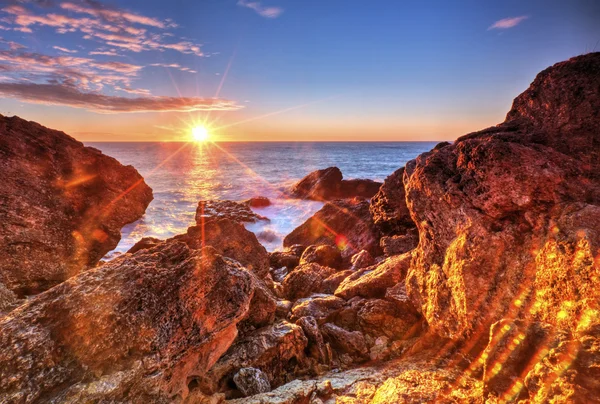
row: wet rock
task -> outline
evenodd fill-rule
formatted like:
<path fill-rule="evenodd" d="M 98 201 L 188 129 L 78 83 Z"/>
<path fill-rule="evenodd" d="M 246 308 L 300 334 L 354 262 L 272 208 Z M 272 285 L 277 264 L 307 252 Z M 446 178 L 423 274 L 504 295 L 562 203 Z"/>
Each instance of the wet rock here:
<path fill-rule="evenodd" d="M 271 391 L 270 383 L 267 377 L 260 369 L 252 368 L 242 368 L 234 375 L 233 380 L 236 386 L 242 393 L 246 397 Z"/>
<path fill-rule="evenodd" d="M 256 197 L 255 197 L 245 200 L 244 203 L 245 204 L 252 208 L 262 208 L 267 207 L 271 205 L 271 201 L 266 197 L 260 196 Z"/>
<path fill-rule="evenodd" d="M 295 321 L 303 317 L 311 317 L 319 321 L 324 320 L 332 314 L 342 308 L 345 304 L 344 300 L 335 296 L 323 294 L 315 294 L 309 297 L 297 300 L 292 309 L 291 321 Z"/>
<path fill-rule="evenodd" d="M 325 244 L 339 247 L 343 258 L 349 261 L 350 257 L 361 250 L 366 250 L 374 256 L 378 254 L 379 249 L 377 232 L 374 227 L 369 210 L 369 202 L 359 199 L 348 199 L 335 201 L 327 203 L 309 219 L 285 237 L 283 243 L 286 247 L 294 244 L 313 245 Z"/>
<path fill-rule="evenodd" d="M 309 264 L 299 265 L 296 269 L 286 276 L 282 284 L 284 290 L 284 294 L 288 299 L 293 301 L 301 298 L 310 296 L 311 294 L 320 292 L 324 280 L 333 274 L 336 271 L 332 268 L 321 266 L 317 264 L 311 263 Z"/>
<path fill-rule="evenodd" d="M 205 201 L 199 201 L 196 211 L 195 221 L 197 225 L 205 224 L 214 220 L 223 219 L 228 219 L 236 222 L 243 223 L 247 222 L 252 223 L 260 221 L 269 221 L 269 219 L 263 216 L 257 214 L 250 209 L 250 203 L 238 202 L 227 200 L 207 200 Z"/>
<path fill-rule="evenodd" d="M 325 169 L 315 171 L 306 176 L 293 187 L 291 191 L 291 195 L 298 198 L 318 200 L 330 200 L 344 198 L 351 198 L 355 197 L 370 198 L 377 192 L 381 184 L 375 181 L 363 179 L 343 180 L 343 176 L 338 167 L 330 167 Z"/>
<path fill-rule="evenodd" d="M 63 402 L 115 401 L 120 402 L 167 402 L 177 395 L 186 396 L 191 377 L 204 374 L 230 346 L 237 334 L 236 324 L 247 314 L 253 293 L 251 280 L 247 271 L 238 264 L 217 255 L 213 248 L 195 252 L 182 243 L 169 242 L 134 254 L 126 254 L 96 269 L 85 272 L 35 297 L 0 320 L 0 389 L 3 401 L 16 402 L 58 401 Z"/>
<path fill-rule="evenodd" d="M 280 268 L 285 267 L 290 270 L 294 269 L 299 263 L 300 259 L 298 255 L 296 255 L 289 251 L 274 251 L 269 254 L 269 258 L 270 266 L 276 269 Z"/>
<path fill-rule="evenodd" d="M 345 353 L 350 355 L 354 358 L 364 358 L 368 356 L 368 348 L 363 335 L 357 331 L 349 331 L 330 323 L 326 323 L 321 327 L 321 331 L 326 339 L 337 352 L 343 354 Z"/>
<path fill-rule="evenodd" d="M 121 165 L 117 160 L 103 154 L 98 150 L 84 145 L 62 132 L 52 130 L 17 117 L 8 118 L 0 115 L 0 171 L 3 177 L 0 186 L 0 282 L 18 295 L 35 294 L 58 284 L 88 268 L 94 267 L 105 254 L 116 247 L 121 237 L 120 231 L 123 226 L 139 219 L 152 199 L 152 191 L 133 167 Z"/>
<path fill-rule="evenodd" d="M 271 386 L 276 387 L 286 382 L 303 363 L 305 359 L 304 349 L 307 345 L 307 340 L 300 326 L 283 321 L 279 322 L 257 330 L 236 341 L 201 380 L 200 385 L 211 393 L 218 392 L 226 392 L 229 388 L 230 383 L 239 369 L 250 367 L 260 369 L 266 376 Z"/>
<path fill-rule="evenodd" d="M 334 294 L 337 289 L 342 282 L 351 275 L 352 275 L 356 272 L 353 270 L 342 270 L 344 271 L 339 271 L 331 275 L 322 282 L 321 289 L 322 293 L 330 294 Z"/>
<path fill-rule="evenodd" d="M 300 259 L 300 264 L 315 263 L 336 269 L 342 268 L 342 257 L 339 249 L 330 245 L 311 245 L 305 249 Z"/>
<path fill-rule="evenodd" d="M 361 250 L 361 251 L 352 256 L 351 261 L 352 269 L 355 270 L 361 269 L 372 265 L 375 263 L 373 258 L 369 252 L 365 250 Z"/>
<path fill-rule="evenodd" d="M 407 205 L 418 228 L 421 239 L 406 279 L 409 295 L 423 313 L 431 329 L 446 337 L 461 338 L 465 335 L 476 335 L 483 339 L 489 326 L 512 311 L 526 311 L 525 306 L 513 305 L 533 298 L 538 303 L 540 321 L 572 328 L 573 318 L 569 314 L 597 308 L 598 289 L 587 286 L 598 270 L 597 252 L 600 247 L 600 181 L 598 177 L 600 133 L 600 52 L 581 56 L 558 64 L 539 74 L 527 91 L 517 97 L 503 124 L 459 138 L 456 142 L 420 156 L 406 166 L 405 181 Z M 574 302 L 565 315 L 559 315 L 564 301 Z"/>
<path fill-rule="evenodd" d="M 301 327 L 308 340 L 309 355 L 320 363 L 328 365 L 331 363 L 331 349 L 328 344 L 325 343 L 322 335 L 318 326 L 317 320 L 313 317 L 309 316 L 305 316 L 297 320 L 295 323 Z"/>
<path fill-rule="evenodd" d="M 385 236 L 380 239 L 380 246 L 383 251 L 384 255 L 388 257 L 390 256 L 402 254 L 406 253 L 412 250 L 417 247 L 418 243 L 418 235 L 411 232 L 404 235 Z"/>
<path fill-rule="evenodd" d="M 214 219 L 204 224 L 204 226 L 193 226 L 188 229 L 186 234 L 176 236 L 172 239 L 184 242 L 191 248 L 197 249 L 207 246 L 214 247 L 221 255 L 236 260 L 262 278 L 266 277 L 269 272 L 269 259 L 267 251 L 259 242 L 253 233 L 245 229 L 243 225 L 230 219 Z"/>
<path fill-rule="evenodd" d="M 390 257 L 378 265 L 365 268 L 356 272 L 345 279 L 335 291 L 335 295 L 347 299 L 357 296 L 368 298 L 377 297 L 383 297 L 388 289 L 403 281 L 411 262 L 411 254 L 404 254 L 398 256 Z"/>
<path fill-rule="evenodd" d="M 402 167 L 386 178 L 384 182 L 378 191 L 371 200 L 370 205 L 370 211 L 372 215 L 374 223 L 383 234 L 390 235 L 402 235 L 415 228 L 415 224 L 410 216 L 410 212 L 407 206 L 403 178 L 405 169 Z"/>
<path fill-rule="evenodd" d="M 128 253 L 132 254 L 138 251 L 151 248 L 162 242 L 162 240 L 152 237 L 144 237 L 134 244 L 127 252 Z"/>

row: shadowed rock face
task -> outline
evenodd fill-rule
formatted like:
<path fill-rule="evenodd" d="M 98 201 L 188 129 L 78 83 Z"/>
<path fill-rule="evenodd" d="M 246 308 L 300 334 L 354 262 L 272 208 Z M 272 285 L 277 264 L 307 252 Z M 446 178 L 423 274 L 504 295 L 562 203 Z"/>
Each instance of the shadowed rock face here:
<path fill-rule="evenodd" d="M 408 231 L 415 228 L 415 225 L 411 218 L 409 210 L 406 204 L 405 193 L 403 178 L 405 169 L 402 167 L 387 177 L 378 191 L 371 200 L 370 205 L 370 211 L 373 217 L 373 221 L 383 234 L 404 234 Z"/>
<path fill-rule="evenodd" d="M 119 243 L 121 227 L 140 218 L 152 199 L 152 191 L 133 167 L 125 166 L 95 149 L 87 147 L 65 134 L 19 118 L 0 116 L 0 232 L 0 283 L 19 294 L 30 294 L 45 290 L 95 265 L 104 255 Z"/>
<path fill-rule="evenodd" d="M 342 172 L 336 167 L 331 167 L 324 169 L 315 171 L 306 176 L 293 187 L 291 191 L 291 195 L 298 198 L 318 200 L 331 200 L 335 199 L 359 197 L 364 198 L 370 198 L 377 193 L 381 183 L 366 179 L 361 179 L 343 180 Z"/>
<path fill-rule="evenodd" d="M 600 178 L 598 174 L 600 141 L 600 53 L 581 56 L 556 65 L 539 74 L 529 89 L 516 99 L 505 123 L 458 139 L 454 144 L 443 146 L 421 156 L 407 164 L 405 178 L 407 204 L 420 235 L 420 242 L 414 253 L 407 279 L 408 292 L 427 320 L 431 328 L 443 336 L 454 337 L 471 334 L 487 344 L 489 325 L 507 314 L 522 317 L 533 315 L 545 322 L 567 329 L 577 328 L 577 321 L 586 310 L 597 310 L 600 293 L 593 285 L 600 269 Z"/>
<path fill-rule="evenodd" d="M 86 272 L 34 298 L 0 321 L 0 401 L 15 402 L 35 402 L 40 399 L 64 402 L 87 402 L 99 397 L 105 400 L 144 402 L 162 402 L 178 394 L 187 395 L 187 384 L 191 377 L 204 374 L 230 346 L 237 334 L 236 324 L 247 314 L 253 291 L 250 276 L 239 264 L 221 257 L 211 248 L 193 252 L 184 243 L 168 242 L 154 248 L 116 259 L 97 269 Z"/>

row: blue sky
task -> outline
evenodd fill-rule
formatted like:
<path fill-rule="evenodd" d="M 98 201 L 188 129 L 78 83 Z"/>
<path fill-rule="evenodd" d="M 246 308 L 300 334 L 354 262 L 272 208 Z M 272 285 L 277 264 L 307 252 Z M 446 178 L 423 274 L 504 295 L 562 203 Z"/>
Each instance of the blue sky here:
<path fill-rule="evenodd" d="M 600 2 L 596 0 L 555 1 L 401 1 L 275 0 L 129 1 L 109 2 L 87 1 L 4 1 L 0 15 L 0 113 L 15 114 L 65 131 L 82 140 L 165 140 L 186 138 L 190 127 L 204 121 L 213 128 L 216 138 L 224 140 L 447 140 L 501 122 L 515 96 L 525 89 L 539 71 L 561 60 L 600 48 Z"/>

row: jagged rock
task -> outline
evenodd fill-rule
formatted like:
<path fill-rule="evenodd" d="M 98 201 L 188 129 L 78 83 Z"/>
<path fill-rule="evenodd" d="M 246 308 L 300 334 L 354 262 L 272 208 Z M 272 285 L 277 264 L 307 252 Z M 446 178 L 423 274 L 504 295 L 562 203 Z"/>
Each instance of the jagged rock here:
<path fill-rule="evenodd" d="M 315 171 L 306 176 L 293 187 L 291 191 L 291 195 L 298 198 L 320 200 L 328 200 L 344 198 L 351 198 L 355 197 L 370 198 L 377 192 L 381 184 L 371 180 L 363 179 L 343 180 L 343 176 L 338 167 L 330 167 L 325 169 Z"/>
<path fill-rule="evenodd" d="M 339 286 L 346 278 L 355 273 L 355 270 L 343 270 L 335 273 L 326 278 L 321 285 L 321 292 L 328 294 L 334 294 Z"/>
<path fill-rule="evenodd" d="M 141 403 L 146 402 L 167 402 L 177 395 L 186 396 L 189 379 L 204 374 L 230 346 L 237 334 L 236 325 L 247 313 L 253 293 L 250 276 L 245 269 L 233 261 L 224 259 L 209 248 L 199 251 L 190 250 L 184 243 L 170 242 L 133 254 L 126 254 L 96 269 L 85 272 L 35 297 L 0 320 L 0 401 L 25 403 L 42 401 L 71 402 L 108 401 Z"/>
<path fill-rule="evenodd" d="M 296 269 L 286 276 L 282 284 L 284 294 L 288 299 L 293 301 L 301 298 L 310 296 L 311 294 L 320 292 L 323 281 L 336 271 L 332 268 L 326 267 L 311 263 L 309 264 L 299 265 Z"/>
<path fill-rule="evenodd" d="M 0 283 L 0 316 L 1 316 L 11 310 L 19 304 L 19 300 L 17 296 L 2 283 Z"/>
<path fill-rule="evenodd" d="M 417 247 L 418 243 L 418 235 L 413 233 L 414 232 L 410 232 L 404 235 L 385 236 L 380 239 L 380 246 L 385 256 L 389 257 L 395 255 L 403 254 L 412 250 Z"/>
<path fill-rule="evenodd" d="M 227 200 L 203 200 L 198 203 L 195 219 L 197 225 L 219 219 L 228 219 L 236 222 L 243 223 L 248 222 L 253 223 L 259 221 L 269 221 L 269 219 L 263 216 L 257 214 L 250 209 L 250 203 L 242 202 L 238 202 Z"/>
<path fill-rule="evenodd" d="M 349 331 L 330 323 L 326 323 L 320 328 L 325 338 L 338 353 L 346 353 L 358 358 L 364 358 L 368 356 L 368 348 L 365 340 L 363 334 L 357 331 Z"/>
<path fill-rule="evenodd" d="M 127 252 L 128 253 L 132 254 L 138 251 L 151 248 L 162 242 L 162 240 L 152 237 L 144 237 L 134 244 Z"/>
<path fill-rule="evenodd" d="M 254 234 L 246 229 L 242 224 L 229 219 L 215 219 L 201 225 L 193 226 L 188 229 L 186 234 L 175 236 L 173 239 L 185 242 L 190 248 L 197 249 L 207 246 L 212 246 L 222 255 L 236 260 L 262 278 L 266 277 L 269 272 L 269 259 L 267 251 L 259 242 Z"/>
<path fill-rule="evenodd" d="M 281 267 L 276 269 L 272 269 L 270 272 L 271 276 L 274 281 L 279 283 L 283 282 L 283 281 L 290 271 L 289 271 L 287 267 Z"/>
<path fill-rule="evenodd" d="M 200 379 L 200 386 L 212 393 L 217 392 L 227 392 L 234 375 L 241 368 L 253 367 L 261 370 L 267 377 L 271 386 L 276 387 L 288 381 L 288 375 L 293 375 L 297 367 L 302 365 L 305 359 L 304 349 L 307 345 L 307 340 L 300 326 L 285 321 L 281 321 L 252 332 L 235 342 L 229 349 L 215 364 L 205 376 Z"/>
<path fill-rule="evenodd" d="M 345 302 L 344 300 L 335 296 L 323 294 L 315 294 L 309 297 L 297 300 L 292 309 L 291 321 L 296 321 L 301 318 L 310 316 L 318 321 L 321 321 L 325 319 L 333 313 L 340 309 L 344 306 Z"/>
<path fill-rule="evenodd" d="M 374 223 L 383 234 L 390 235 L 402 235 L 415 228 L 415 224 L 410 216 L 410 212 L 406 204 L 405 190 L 403 182 L 404 170 L 404 166 L 387 177 L 378 191 L 371 200 L 370 205 L 370 211 L 372 215 Z"/>
<path fill-rule="evenodd" d="M 8 118 L 0 115 L 0 171 L 2 178 L 0 186 L 0 283 L 19 295 L 32 294 L 48 289 L 89 268 L 94 267 L 105 254 L 116 247 L 121 237 L 120 231 L 123 226 L 139 219 L 152 199 L 152 191 L 133 167 L 121 165 L 118 161 L 103 154 L 98 150 L 84 145 L 62 132 L 52 130 L 17 117 Z"/>
<path fill-rule="evenodd" d="M 391 257 L 377 265 L 362 269 L 347 277 L 339 286 L 334 294 L 347 300 L 358 295 L 367 298 L 378 297 L 383 297 L 388 289 L 403 281 L 411 261 L 411 254 L 405 254 L 397 256 Z"/>
<path fill-rule="evenodd" d="M 589 285 L 599 270 L 600 262 L 595 258 L 600 247 L 600 179 L 597 173 L 600 166 L 600 53 L 591 53 L 560 63 L 539 74 L 527 91 L 517 97 L 503 124 L 459 138 L 456 142 L 422 155 L 406 165 L 405 182 L 407 205 L 419 230 L 420 238 L 407 278 L 408 293 L 423 313 L 431 329 L 443 336 L 455 338 L 471 335 L 485 341 L 488 327 L 510 312 L 530 310 L 522 302 L 531 301 L 538 306 L 539 320 L 570 329 L 575 317 L 569 314 L 597 308 L 600 290 Z M 564 301 L 574 302 L 569 309 L 560 315 Z"/>
<path fill-rule="evenodd" d="M 369 252 L 365 250 L 361 250 L 361 251 L 352 256 L 350 261 L 352 266 L 352 270 L 356 270 L 371 266 L 375 263 L 374 259 Z"/>
<path fill-rule="evenodd" d="M 314 358 L 319 362 L 328 365 L 331 363 L 331 350 L 329 345 L 325 343 L 322 335 L 318 326 L 317 320 L 313 317 L 309 316 L 305 316 L 297 320 L 296 324 L 300 326 L 306 336 L 308 341 L 309 355 Z"/>
<path fill-rule="evenodd" d="M 272 323 L 275 318 L 277 307 L 277 300 L 271 291 L 267 286 L 263 280 L 258 278 L 254 273 L 250 272 L 254 292 L 246 318 L 238 324 L 238 330 L 244 334 L 251 330 L 265 326 Z"/>
<path fill-rule="evenodd" d="M 244 201 L 245 204 L 252 208 L 262 208 L 267 207 L 271 205 L 271 201 L 266 197 L 260 196 L 256 197 L 253 197 L 248 199 Z"/>
<path fill-rule="evenodd" d="M 246 397 L 271 391 L 271 386 L 267 377 L 260 369 L 252 368 L 242 368 L 234 375 L 233 380 L 236 386 L 242 393 Z"/>
<path fill-rule="evenodd" d="M 362 250 L 366 250 L 374 256 L 378 254 L 378 237 L 370 215 L 368 202 L 360 199 L 351 199 L 347 200 L 340 200 L 327 203 L 309 219 L 285 237 L 283 243 L 286 247 L 294 244 L 313 245 L 325 244 L 339 247 L 343 258 L 349 260 L 351 256 Z"/>
<path fill-rule="evenodd" d="M 274 251 L 269 254 L 269 260 L 271 268 L 277 269 L 285 267 L 289 270 L 293 269 L 298 265 L 300 261 L 300 257 L 288 251 Z"/>
<path fill-rule="evenodd" d="M 311 245 L 305 249 L 300 259 L 300 264 L 315 263 L 336 269 L 340 269 L 343 263 L 341 254 L 339 249 L 330 245 Z"/>

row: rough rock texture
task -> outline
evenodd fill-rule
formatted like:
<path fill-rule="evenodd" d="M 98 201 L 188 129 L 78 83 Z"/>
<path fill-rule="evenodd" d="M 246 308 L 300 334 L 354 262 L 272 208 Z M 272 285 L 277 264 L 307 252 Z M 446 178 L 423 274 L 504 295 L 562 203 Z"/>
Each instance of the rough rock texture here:
<path fill-rule="evenodd" d="M 456 142 L 421 155 L 406 166 L 405 181 L 407 205 L 421 236 L 407 278 L 408 292 L 425 317 L 430 327 L 442 336 L 457 338 L 468 334 L 486 343 L 488 327 L 511 311 L 525 317 L 531 309 L 541 321 L 569 329 L 586 309 L 597 310 L 600 290 L 593 286 L 600 267 L 600 176 L 600 53 L 593 53 L 562 62 L 540 73 L 529 88 L 516 99 L 503 124 L 459 138 Z"/>
<path fill-rule="evenodd" d="M 260 196 L 256 197 L 253 197 L 246 200 L 243 203 L 247 205 L 252 208 L 260 208 L 267 207 L 271 205 L 271 201 L 266 197 Z"/>
<path fill-rule="evenodd" d="M 359 199 L 337 200 L 327 203 L 309 219 L 285 237 L 283 244 L 289 246 L 294 244 L 313 245 L 325 244 L 335 246 L 341 250 L 343 258 L 349 260 L 351 256 L 362 250 L 366 250 L 374 256 L 378 255 L 379 250 L 378 241 L 378 234 L 374 227 L 369 210 L 369 202 Z"/>
<path fill-rule="evenodd" d="M 216 254 L 212 248 L 193 252 L 184 243 L 170 242 L 132 255 L 127 254 L 96 269 L 85 272 L 35 297 L 0 320 L 0 401 L 25 403 L 42 401 L 71 402 L 85 402 L 98 400 L 142 402 L 165 402 L 175 396 L 187 395 L 189 378 L 205 373 L 230 346 L 237 334 L 236 325 L 247 313 L 253 292 L 249 275 L 241 266 Z"/>
<path fill-rule="evenodd" d="M 134 244 L 127 252 L 128 253 L 132 254 L 138 251 L 145 249 L 149 249 L 163 242 L 162 241 L 162 240 L 152 237 L 144 237 Z"/>
<path fill-rule="evenodd" d="M 374 259 L 368 251 L 363 250 L 353 255 L 350 261 L 351 265 L 351 269 L 356 270 L 360 269 L 365 268 L 374 264 Z"/>
<path fill-rule="evenodd" d="M 324 337 L 339 354 L 348 354 L 356 357 L 365 358 L 368 354 L 368 348 L 363 334 L 358 331 L 349 331 L 331 323 L 326 323 L 321 328 Z"/>
<path fill-rule="evenodd" d="M 123 165 L 94 148 L 88 147 L 65 134 L 16 117 L 9 118 L 0 115 L 0 233 L 0 283 L 20 295 L 36 293 L 47 289 L 97 264 L 100 259 L 119 243 L 121 227 L 140 218 L 152 199 L 152 191 L 133 167 Z"/>
<path fill-rule="evenodd" d="M 291 321 L 295 321 L 303 317 L 311 317 L 318 321 L 322 321 L 335 312 L 342 308 L 346 302 L 342 299 L 335 296 L 324 294 L 316 294 L 306 298 L 297 300 L 292 309 Z"/>
<path fill-rule="evenodd" d="M 0 316 L 1 316 L 11 310 L 19 304 L 19 300 L 17 296 L 13 292 L 7 288 L 0 282 Z"/>
<path fill-rule="evenodd" d="M 227 200 L 203 200 L 198 203 L 196 211 L 195 220 L 198 225 L 219 219 L 228 219 L 233 221 L 242 223 L 247 222 L 253 223 L 259 221 L 269 221 L 269 219 L 263 216 L 257 214 L 250 209 L 251 204 L 244 202 L 238 202 Z"/>
<path fill-rule="evenodd" d="M 334 295 L 347 299 L 357 296 L 369 298 L 374 297 L 383 297 L 388 289 L 403 281 L 405 277 L 411 261 L 411 254 L 404 254 L 397 256 L 391 257 L 377 265 L 362 269 L 347 277 L 339 286 Z"/>
<path fill-rule="evenodd" d="M 309 264 L 299 265 L 296 269 L 286 276 L 282 284 L 284 290 L 284 294 L 286 298 L 292 301 L 301 298 L 310 296 L 311 294 L 320 292 L 323 281 L 336 271 L 332 268 L 326 267 L 311 263 Z"/>
<path fill-rule="evenodd" d="M 239 369 L 249 367 L 260 369 L 267 377 L 271 386 L 276 387 L 288 381 L 288 375 L 293 375 L 297 367 L 302 365 L 305 357 L 304 350 L 307 345 L 307 340 L 300 326 L 283 321 L 274 324 L 257 330 L 236 341 L 229 349 L 215 364 L 204 377 L 199 378 L 201 388 L 210 392 L 226 391 L 230 390 L 230 382 Z"/>
<path fill-rule="evenodd" d="M 330 364 L 332 355 L 330 346 L 324 342 L 324 340 L 316 319 L 310 316 L 306 316 L 301 318 L 296 322 L 302 329 L 308 340 L 309 356 L 326 365 Z"/>
<path fill-rule="evenodd" d="M 190 248 L 197 249 L 207 246 L 211 246 L 215 248 L 219 254 L 238 261 L 247 268 L 257 274 L 260 278 L 264 278 L 269 272 L 269 257 L 267 251 L 259 242 L 254 234 L 246 229 L 242 224 L 230 219 L 215 219 L 201 225 L 193 226 L 188 229 L 186 234 L 176 236 L 172 239 L 185 242 Z"/>
<path fill-rule="evenodd" d="M 382 234 L 404 234 L 408 231 L 415 228 L 415 224 L 410 216 L 410 212 L 406 204 L 405 191 L 403 182 L 403 178 L 405 169 L 402 167 L 386 178 L 376 195 L 373 196 L 370 203 L 370 210 L 375 224 Z"/>
<path fill-rule="evenodd" d="M 371 180 L 363 179 L 343 180 L 343 176 L 338 167 L 330 167 L 325 169 L 315 171 L 306 176 L 293 187 L 291 191 L 291 195 L 298 198 L 318 200 L 330 200 L 344 198 L 351 198 L 355 197 L 370 198 L 377 192 L 381 184 Z"/>
<path fill-rule="evenodd" d="M 270 383 L 266 374 L 259 369 L 253 368 L 242 368 L 234 375 L 233 380 L 236 386 L 241 392 L 246 397 L 271 391 Z"/>
<path fill-rule="evenodd" d="M 289 251 L 274 251 L 269 254 L 269 262 L 271 267 L 275 269 L 285 267 L 290 270 L 294 269 L 299 263 L 300 257 L 296 255 Z"/>
<path fill-rule="evenodd" d="M 300 264 L 314 263 L 336 269 L 340 269 L 343 263 L 341 252 L 338 248 L 330 245 L 311 245 L 304 251 L 300 259 Z"/>
<path fill-rule="evenodd" d="M 418 235 L 412 232 L 402 235 L 385 236 L 380 239 L 380 246 L 385 256 L 389 257 L 395 255 L 403 254 L 412 250 L 417 247 L 419 239 L 418 240 Z"/>

